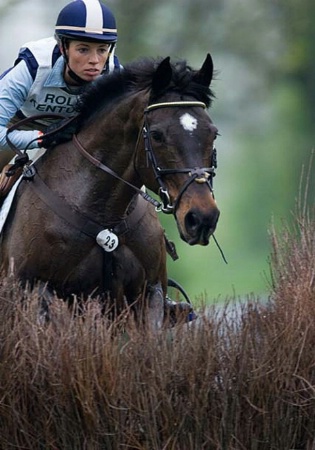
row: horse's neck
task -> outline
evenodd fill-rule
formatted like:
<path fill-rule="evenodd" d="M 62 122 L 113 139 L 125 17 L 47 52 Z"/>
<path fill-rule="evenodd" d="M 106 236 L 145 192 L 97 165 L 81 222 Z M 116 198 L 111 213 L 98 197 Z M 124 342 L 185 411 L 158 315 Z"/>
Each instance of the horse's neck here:
<path fill-rule="evenodd" d="M 134 168 L 134 155 L 136 148 L 138 135 L 142 124 L 143 110 L 143 106 L 139 105 L 135 108 L 135 101 L 131 102 L 135 113 L 131 114 L 131 104 L 120 105 L 116 108 L 112 108 L 112 112 L 104 115 L 101 119 L 94 121 L 81 131 L 78 135 L 78 140 L 89 154 L 103 165 L 107 167 L 121 178 L 138 188 L 141 187 L 141 182 Z M 90 204 L 94 204 L 96 209 L 101 204 L 106 216 L 111 215 L 115 217 L 123 217 L 125 211 L 136 191 L 131 188 L 120 180 L 102 170 L 102 166 L 97 168 L 89 161 L 84 156 L 82 162 L 86 170 L 90 170 L 91 174 L 89 198 Z"/>

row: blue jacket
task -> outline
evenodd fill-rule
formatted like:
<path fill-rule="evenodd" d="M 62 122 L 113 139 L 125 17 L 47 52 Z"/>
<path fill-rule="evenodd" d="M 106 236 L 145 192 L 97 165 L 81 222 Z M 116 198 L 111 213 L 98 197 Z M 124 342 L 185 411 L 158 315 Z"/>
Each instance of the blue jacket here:
<path fill-rule="evenodd" d="M 21 118 L 43 113 L 59 113 L 66 117 L 72 117 L 77 100 L 79 91 L 70 91 L 65 82 L 63 77 L 65 61 L 53 37 L 27 43 L 21 48 L 18 58 L 13 67 L 0 76 L 0 150 L 9 148 L 6 139 L 7 126 L 13 117 Z M 31 140 L 38 138 L 39 130 L 34 130 L 27 131 L 17 130 L 10 133 L 10 140 L 20 149 L 26 148 Z M 110 72 L 120 67 L 118 59 L 112 51 L 104 72 Z M 38 144 L 36 140 L 29 148 L 37 148 Z M 40 121 L 44 125 L 48 125 L 49 121 Z"/>

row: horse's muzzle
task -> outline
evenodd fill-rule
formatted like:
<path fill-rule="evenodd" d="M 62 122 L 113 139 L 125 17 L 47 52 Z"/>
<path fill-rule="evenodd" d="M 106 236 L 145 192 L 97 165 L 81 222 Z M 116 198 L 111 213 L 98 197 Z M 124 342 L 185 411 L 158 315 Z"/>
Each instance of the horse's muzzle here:
<path fill-rule="evenodd" d="M 181 236 L 181 238 L 189 244 L 194 245 L 198 244 L 204 246 L 209 244 L 210 236 L 214 233 L 219 217 L 220 213 L 217 208 L 212 208 L 211 211 L 204 212 L 194 208 L 188 211 L 185 216 L 183 225 L 185 226 L 181 228 L 178 224 Z"/>

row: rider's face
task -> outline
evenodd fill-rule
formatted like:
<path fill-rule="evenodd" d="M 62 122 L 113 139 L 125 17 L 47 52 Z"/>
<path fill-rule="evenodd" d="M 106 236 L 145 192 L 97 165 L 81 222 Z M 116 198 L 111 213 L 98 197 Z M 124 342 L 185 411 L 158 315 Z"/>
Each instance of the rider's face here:
<path fill-rule="evenodd" d="M 105 43 L 89 42 L 71 40 L 67 49 L 66 50 L 68 58 L 69 66 L 73 72 L 86 81 L 92 81 L 100 75 L 109 56 L 110 44 Z M 67 66 L 64 77 L 67 83 L 73 84 L 73 80 L 69 75 Z"/>

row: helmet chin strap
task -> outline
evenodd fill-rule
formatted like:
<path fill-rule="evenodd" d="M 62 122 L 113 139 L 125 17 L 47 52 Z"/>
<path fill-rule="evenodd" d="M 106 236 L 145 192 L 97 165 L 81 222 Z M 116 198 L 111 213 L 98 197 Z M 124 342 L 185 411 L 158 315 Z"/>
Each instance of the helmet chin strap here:
<path fill-rule="evenodd" d="M 81 86 L 85 85 L 89 83 L 89 81 L 85 80 L 77 75 L 70 67 L 67 59 L 66 57 L 66 61 L 68 69 L 68 74 L 77 84 Z"/>
<path fill-rule="evenodd" d="M 71 68 L 69 64 L 69 60 L 67 54 L 67 50 L 64 39 L 61 39 L 61 41 L 62 53 L 66 63 L 66 65 L 68 69 L 68 75 L 80 86 L 82 86 L 88 83 L 89 82 L 85 80 L 78 76 Z"/>

